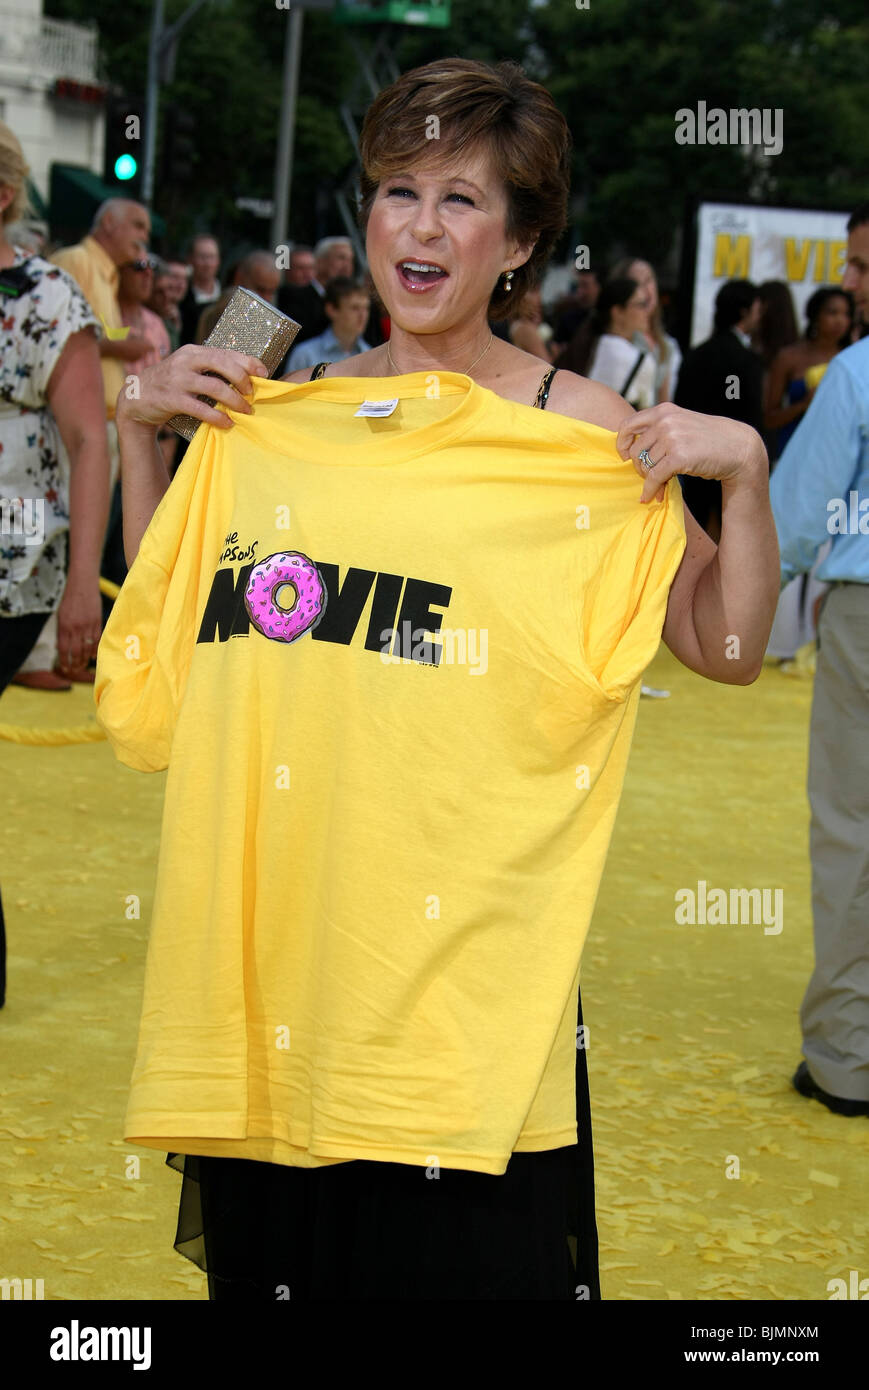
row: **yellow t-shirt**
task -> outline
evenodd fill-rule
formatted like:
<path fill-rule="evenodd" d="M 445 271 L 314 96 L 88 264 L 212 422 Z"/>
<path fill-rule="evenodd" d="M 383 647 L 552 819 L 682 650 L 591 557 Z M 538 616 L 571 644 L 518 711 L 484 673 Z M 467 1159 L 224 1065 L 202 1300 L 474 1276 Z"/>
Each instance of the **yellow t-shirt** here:
<path fill-rule="evenodd" d="M 109 330 L 125 331 L 117 295 L 120 271 L 103 247 L 89 234 L 77 245 L 60 249 L 50 256 L 51 261 L 69 273 L 78 284 L 94 313 L 101 321 L 103 336 L 107 335 Z M 125 364 L 117 357 L 101 356 L 107 419 L 114 419 L 117 397 L 125 381 Z"/>
<path fill-rule="evenodd" d="M 669 590 L 686 545 L 680 487 L 672 478 L 661 503 L 640 504 L 642 482 L 608 430 L 507 401 L 454 372 L 293 384 L 257 380 L 253 416 L 233 412 L 229 433 L 201 425 L 146 533 L 101 640 L 95 687 L 98 718 L 121 762 L 142 771 L 168 770 L 140 1033 L 124 1134 L 132 1144 L 312 1167 L 355 1158 L 503 1173 L 512 1152 L 552 1149 L 577 1142 L 574 1081 L 578 970 L 623 784 L 643 671 L 658 648 Z M 357 414 L 362 401 L 399 400 L 383 419 Z"/>

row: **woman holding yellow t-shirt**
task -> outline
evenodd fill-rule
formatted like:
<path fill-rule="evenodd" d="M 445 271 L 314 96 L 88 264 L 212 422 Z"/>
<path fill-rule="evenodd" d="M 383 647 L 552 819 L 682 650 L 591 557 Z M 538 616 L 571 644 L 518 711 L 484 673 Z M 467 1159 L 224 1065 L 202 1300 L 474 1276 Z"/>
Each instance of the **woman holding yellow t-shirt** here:
<path fill-rule="evenodd" d="M 294 498 L 294 546 L 316 509 L 317 563 L 333 604 L 344 611 L 366 563 L 379 568 L 375 602 L 401 574 L 452 577 L 455 611 L 483 615 L 492 637 L 483 681 L 429 667 L 398 687 L 369 649 L 322 628 L 294 642 L 294 676 L 265 672 L 292 732 L 306 771 L 294 783 L 312 811 L 286 823 L 285 909 L 266 920 L 253 912 L 192 939 L 188 909 L 166 879 L 158 934 L 151 937 L 139 1053 L 124 1138 L 164 1150 L 184 1175 L 176 1247 L 208 1272 L 212 1299 L 599 1298 L 589 1101 L 578 982 L 580 957 L 617 805 L 643 671 L 661 636 L 684 665 L 720 683 L 748 684 L 758 678 L 780 583 L 764 445 L 749 426 L 662 405 L 636 413 L 613 390 L 543 363 L 489 330 L 534 283 L 566 224 L 571 137 L 549 94 L 513 64 L 487 65 L 454 57 L 406 73 L 373 101 L 361 132 L 361 218 L 371 276 L 392 323 L 390 342 L 342 362 L 265 383 L 263 363 L 238 353 L 188 345 L 143 374 L 140 398 L 118 401 L 129 577 L 103 644 L 96 688 L 100 722 L 129 765 L 156 769 L 192 754 L 197 736 L 228 775 L 242 754 L 243 724 L 208 744 L 212 719 L 235 719 L 224 683 L 221 706 L 196 706 L 204 688 L 254 654 L 243 613 L 233 642 L 216 640 L 214 566 L 250 543 L 251 526 L 236 527 L 231 494 L 263 486 L 260 466 L 277 469 L 275 503 Z M 169 791 L 161 855 L 214 856 L 218 915 L 242 851 L 266 874 L 270 833 L 263 808 L 234 806 L 247 840 L 209 847 Z M 681 508 L 678 473 L 722 481 L 723 532 L 717 547 Z M 188 705 L 182 741 L 149 754 L 141 711 L 166 694 Z M 155 432 L 179 411 L 205 422 L 170 487 Z M 170 670 L 178 652 L 149 603 L 198 636 L 186 686 Z M 398 911 L 409 878 L 418 896 L 443 886 L 450 900 L 440 921 Z M 303 1019 L 280 1063 L 254 1033 L 262 1020 Z M 208 1001 L 229 990 L 249 1026 L 247 1044 Z M 186 543 L 187 563 L 205 546 L 204 576 L 172 575 Z M 149 653 L 137 674 L 122 645 L 133 631 Z M 192 773 L 177 792 L 219 804 Z M 256 660 L 281 656 L 259 627 Z M 231 482 L 225 511 L 211 512 L 223 477 Z M 326 458 L 322 435 L 342 441 Z M 274 418 L 272 452 L 261 444 Z M 196 1098 L 210 1087 L 208 1114 Z"/>

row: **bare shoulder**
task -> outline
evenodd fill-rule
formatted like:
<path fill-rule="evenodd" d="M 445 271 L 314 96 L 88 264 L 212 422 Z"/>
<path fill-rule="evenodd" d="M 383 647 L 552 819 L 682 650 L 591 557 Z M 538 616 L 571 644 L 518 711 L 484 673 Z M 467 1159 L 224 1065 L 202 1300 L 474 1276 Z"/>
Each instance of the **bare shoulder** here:
<path fill-rule="evenodd" d="M 553 379 L 547 404 L 547 411 L 585 422 L 616 432 L 630 415 L 634 413 L 633 408 L 614 390 L 600 383 L 591 381 L 571 371 L 559 369 Z"/>

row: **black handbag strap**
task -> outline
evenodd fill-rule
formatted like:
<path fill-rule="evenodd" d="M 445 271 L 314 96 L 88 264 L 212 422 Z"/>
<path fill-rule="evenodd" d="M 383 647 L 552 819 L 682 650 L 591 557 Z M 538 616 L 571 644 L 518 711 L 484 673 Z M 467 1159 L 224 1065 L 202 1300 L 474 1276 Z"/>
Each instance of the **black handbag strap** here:
<path fill-rule="evenodd" d="M 620 395 L 626 397 L 627 392 L 647 354 L 645 350 L 640 350 L 639 354 L 621 390 Z"/>

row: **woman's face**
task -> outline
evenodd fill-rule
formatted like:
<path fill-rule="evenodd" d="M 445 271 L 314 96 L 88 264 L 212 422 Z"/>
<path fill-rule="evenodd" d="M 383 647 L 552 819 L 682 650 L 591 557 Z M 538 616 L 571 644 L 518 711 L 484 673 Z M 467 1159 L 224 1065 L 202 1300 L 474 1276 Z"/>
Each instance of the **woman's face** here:
<path fill-rule="evenodd" d="M 610 316 L 610 330 L 624 336 L 632 337 L 636 333 L 644 331 L 648 320 L 648 308 L 645 290 L 639 285 L 624 306 L 613 305 Z"/>
<path fill-rule="evenodd" d="M 380 182 L 369 216 L 366 244 L 370 273 L 393 323 L 408 333 L 437 334 L 485 318 L 491 293 L 501 271 L 524 264 L 534 245 L 523 246 L 506 240 L 507 196 L 487 152 L 479 151 L 435 168 L 430 158 Z M 412 268 L 407 262 L 438 268 L 429 272 Z"/>
<path fill-rule="evenodd" d="M 818 328 L 818 336 L 827 340 L 836 341 L 848 332 L 851 326 L 851 317 L 847 300 L 842 296 L 835 296 L 827 300 L 820 311 L 817 322 Z"/>
<path fill-rule="evenodd" d="M 120 290 L 122 298 L 142 303 L 151 297 L 153 285 L 153 272 L 149 264 L 143 261 L 128 263 L 122 266 L 120 272 Z"/>
<path fill-rule="evenodd" d="M 652 268 L 649 264 L 643 261 L 634 261 L 628 272 L 629 276 L 634 279 L 645 293 L 647 304 L 647 311 L 650 317 L 658 303 L 658 289 L 656 277 Z"/>

